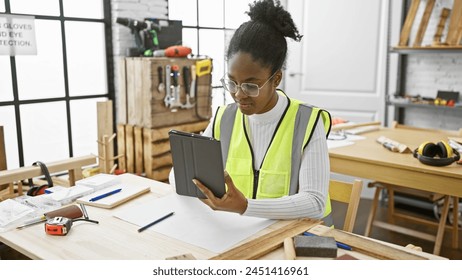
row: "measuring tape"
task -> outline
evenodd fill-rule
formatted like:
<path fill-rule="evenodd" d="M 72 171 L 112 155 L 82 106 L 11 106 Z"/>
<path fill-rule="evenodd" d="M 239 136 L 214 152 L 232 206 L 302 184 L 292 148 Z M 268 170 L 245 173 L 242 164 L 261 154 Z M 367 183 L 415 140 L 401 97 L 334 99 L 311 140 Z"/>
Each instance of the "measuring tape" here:
<path fill-rule="evenodd" d="M 67 235 L 71 228 L 73 223 L 71 219 L 63 217 L 54 217 L 54 218 L 47 220 L 45 224 L 45 232 L 50 235 L 61 235 L 59 236 Z"/>
<path fill-rule="evenodd" d="M 85 208 L 83 204 L 80 204 L 84 218 L 85 219 L 75 219 L 67 218 L 62 216 L 58 216 L 48 219 L 45 223 L 45 230 L 46 234 L 53 235 L 63 236 L 68 234 L 72 226 L 73 222 L 78 221 L 84 221 L 93 223 L 97 224 L 100 222 L 93 220 L 89 219 L 88 215 Z"/>

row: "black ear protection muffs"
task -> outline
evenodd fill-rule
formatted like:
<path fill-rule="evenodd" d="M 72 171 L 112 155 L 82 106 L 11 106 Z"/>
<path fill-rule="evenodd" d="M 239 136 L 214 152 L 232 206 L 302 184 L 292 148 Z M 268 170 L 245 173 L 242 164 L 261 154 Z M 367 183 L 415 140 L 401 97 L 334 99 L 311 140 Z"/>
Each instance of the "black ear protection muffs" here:
<path fill-rule="evenodd" d="M 416 158 L 422 163 L 427 165 L 438 166 L 444 166 L 449 165 L 459 160 L 460 158 L 459 152 L 451 147 L 446 141 L 441 141 L 437 143 L 426 142 L 422 143 L 417 149 L 415 149 L 413 154 L 415 158 Z"/>
<path fill-rule="evenodd" d="M 39 195 L 44 194 L 46 188 L 53 187 L 53 183 L 49 172 L 47 167 L 46 166 L 43 162 L 38 161 L 33 163 L 33 167 L 38 165 L 41 169 L 42 173 L 45 177 L 47 182 L 48 183 L 40 186 L 34 186 L 32 178 L 28 179 L 29 184 L 30 188 L 27 193 L 27 195 L 31 196 L 35 196 Z"/>

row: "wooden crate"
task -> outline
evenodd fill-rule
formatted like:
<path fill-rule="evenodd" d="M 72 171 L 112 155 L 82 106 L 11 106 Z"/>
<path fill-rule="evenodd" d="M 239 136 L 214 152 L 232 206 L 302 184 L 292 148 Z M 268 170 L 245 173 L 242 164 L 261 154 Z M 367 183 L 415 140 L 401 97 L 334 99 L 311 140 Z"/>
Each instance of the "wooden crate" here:
<path fill-rule="evenodd" d="M 180 70 L 179 82 L 180 90 L 180 100 L 182 104 L 186 104 L 186 96 L 183 75 L 183 67 L 195 64 L 202 59 L 174 58 L 153 58 L 131 57 L 120 60 L 119 82 L 120 97 L 119 107 L 123 107 L 119 110 L 118 120 L 129 125 L 151 128 L 165 127 L 178 124 L 196 122 L 210 119 L 212 114 L 211 85 L 211 74 L 205 74 L 200 77 L 196 76 L 196 91 L 195 98 L 193 99 L 195 106 L 189 109 L 177 108 L 169 108 L 165 106 L 164 99 L 167 88 L 162 92 L 158 91 L 159 80 L 158 67 L 162 67 L 162 78 L 164 85 L 166 80 L 165 73 L 165 65 L 178 65 Z"/>
<path fill-rule="evenodd" d="M 210 121 L 201 121 L 199 122 L 181 124 L 167 127 L 157 128 L 140 127 L 131 125 L 119 124 L 117 129 L 118 133 L 118 154 L 124 154 L 124 158 L 119 159 L 119 168 L 130 173 L 143 174 L 147 177 L 159 181 L 168 182 L 168 178 L 172 165 L 172 160 L 170 150 L 170 145 L 168 137 L 168 132 L 172 129 L 196 133 L 204 131 Z"/>

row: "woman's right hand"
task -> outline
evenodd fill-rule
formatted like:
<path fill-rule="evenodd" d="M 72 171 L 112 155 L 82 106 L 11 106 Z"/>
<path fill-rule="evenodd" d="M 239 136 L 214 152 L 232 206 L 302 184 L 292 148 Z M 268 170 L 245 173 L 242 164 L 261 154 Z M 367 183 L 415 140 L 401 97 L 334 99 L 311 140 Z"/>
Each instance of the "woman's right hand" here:
<path fill-rule="evenodd" d="M 228 187 L 227 191 L 222 198 L 218 198 L 201 182 L 197 179 L 193 179 L 194 184 L 202 191 L 207 198 L 205 199 L 201 199 L 201 201 L 208 205 L 208 206 L 214 210 L 218 210 L 238 213 L 242 214 L 246 211 L 247 207 L 247 200 L 244 195 L 240 192 L 234 184 L 229 174 L 225 170 L 224 173 L 225 183 Z"/>

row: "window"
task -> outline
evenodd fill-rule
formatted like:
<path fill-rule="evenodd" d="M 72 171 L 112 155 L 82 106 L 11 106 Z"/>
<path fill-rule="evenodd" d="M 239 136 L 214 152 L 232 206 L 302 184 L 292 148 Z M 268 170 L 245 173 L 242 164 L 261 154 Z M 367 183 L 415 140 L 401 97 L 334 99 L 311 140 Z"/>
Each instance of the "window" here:
<path fill-rule="evenodd" d="M 168 0 L 169 19 L 174 20 L 182 20 L 183 28 L 183 44 L 192 48 L 193 54 L 200 55 L 205 55 L 211 57 L 213 62 L 212 84 L 214 87 L 212 94 L 213 98 L 213 113 L 217 106 L 232 102 L 231 96 L 227 96 L 221 87 L 220 80 L 225 73 L 226 69 L 225 54 L 228 43 L 234 31 L 244 22 L 250 20 L 249 16 L 245 12 L 249 10 L 249 5 L 254 0 Z"/>
<path fill-rule="evenodd" d="M 97 125 L 96 114 L 97 102 L 114 98 L 112 56 L 110 0 L 0 0 L 0 14 L 34 16 L 37 55 L 0 56 L 0 125 L 4 126 L 8 169 L 29 165 L 38 160 L 46 162 L 61 160 L 71 157 L 98 153 L 97 144 Z"/>

